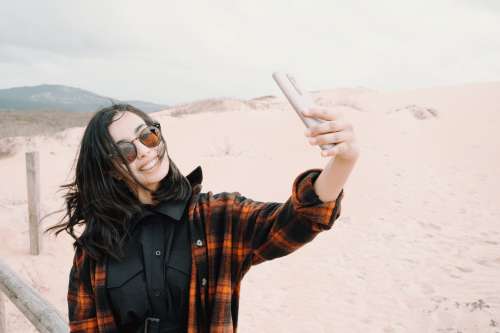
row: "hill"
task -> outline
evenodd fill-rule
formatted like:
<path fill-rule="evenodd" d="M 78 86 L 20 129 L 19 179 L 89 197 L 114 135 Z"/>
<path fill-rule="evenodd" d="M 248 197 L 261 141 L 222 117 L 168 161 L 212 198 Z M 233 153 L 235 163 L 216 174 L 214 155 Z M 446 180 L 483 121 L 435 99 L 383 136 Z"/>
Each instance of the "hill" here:
<path fill-rule="evenodd" d="M 18 87 L 6 89 L 0 89 L 0 110 L 39 111 L 44 111 L 48 110 L 55 111 L 80 112 L 93 112 L 103 107 L 109 106 L 113 103 L 128 103 L 137 107 L 146 112 L 155 112 L 167 108 L 167 106 L 143 101 L 123 101 L 113 98 L 99 95 L 90 91 L 85 90 L 78 88 L 61 85 L 51 85 L 45 84 L 36 86 Z"/>

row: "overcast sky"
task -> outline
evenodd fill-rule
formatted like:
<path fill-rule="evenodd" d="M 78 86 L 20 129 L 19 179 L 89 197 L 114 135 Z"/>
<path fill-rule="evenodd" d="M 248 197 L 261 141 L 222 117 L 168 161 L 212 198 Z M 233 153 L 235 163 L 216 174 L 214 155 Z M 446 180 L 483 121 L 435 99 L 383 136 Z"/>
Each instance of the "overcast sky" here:
<path fill-rule="evenodd" d="M 296 74 L 306 88 L 319 89 L 361 86 L 382 90 L 403 89 L 488 81 L 500 81 L 500 0 L 380 0 L 376 1 L 332 0 L 286 1 L 282 0 L 138 1 L 31 1 L 2 1 L 0 8 L 0 88 L 48 83 L 74 86 L 119 99 L 139 99 L 169 104 L 174 104 L 212 97 L 228 97 L 247 98 L 280 93 L 271 78 L 272 71 L 288 71 Z"/>

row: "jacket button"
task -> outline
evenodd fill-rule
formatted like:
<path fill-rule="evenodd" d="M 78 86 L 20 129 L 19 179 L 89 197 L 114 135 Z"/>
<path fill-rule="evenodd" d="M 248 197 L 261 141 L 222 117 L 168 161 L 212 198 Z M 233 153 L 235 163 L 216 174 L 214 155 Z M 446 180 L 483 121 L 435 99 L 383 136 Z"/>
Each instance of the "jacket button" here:
<path fill-rule="evenodd" d="M 161 251 L 160 250 L 156 250 L 155 253 L 156 256 L 160 256 L 161 255 Z"/>
<path fill-rule="evenodd" d="M 203 246 L 203 242 L 199 239 L 196 241 L 196 245 L 199 247 Z"/>
<path fill-rule="evenodd" d="M 202 286 L 206 286 L 207 282 L 207 279 L 206 278 L 202 278 L 201 282 Z"/>
<path fill-rule="evenodd" d="M 154 292 L 154 296 L 158 297 L 159 296 L 161 295 L 161 291 L 159 290 L 155 290 Z"/>

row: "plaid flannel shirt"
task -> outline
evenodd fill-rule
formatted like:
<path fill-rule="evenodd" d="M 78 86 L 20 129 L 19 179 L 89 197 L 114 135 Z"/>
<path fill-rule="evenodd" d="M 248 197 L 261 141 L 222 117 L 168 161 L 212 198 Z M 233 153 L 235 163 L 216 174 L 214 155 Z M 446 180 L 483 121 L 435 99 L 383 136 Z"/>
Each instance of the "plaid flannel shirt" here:
<path fill-rule="evenodd" d="M 189 292 L 188 333 L 223 333 L 236 332 L 241 279 L 252 265 L 287 255 L 315 238 L 318 233 L 331 228 L 334 222 L 340 215 L 343 189 L 335 201 L 322 202 L 315 193 L 313 185 L 322 169 L 311 169 L 301 173 L 293 182 L 292 194 L 285 203 L 261 202 L 244 197 L 239 192 L 201 193 L 202 170 L 199 166 L 187 176 L 192 188 L 192 195 L 188 204 L 188 217 L 192 250 L 192 264 Z M 96 262 L 86 255 L 84 250 L 77 247 L 69 277 L 69 284 L 67 297 L 70 332 L 78 333 L 89 332 L 109 333 L 117 331 L 106 289 L 106 260 Z"/>

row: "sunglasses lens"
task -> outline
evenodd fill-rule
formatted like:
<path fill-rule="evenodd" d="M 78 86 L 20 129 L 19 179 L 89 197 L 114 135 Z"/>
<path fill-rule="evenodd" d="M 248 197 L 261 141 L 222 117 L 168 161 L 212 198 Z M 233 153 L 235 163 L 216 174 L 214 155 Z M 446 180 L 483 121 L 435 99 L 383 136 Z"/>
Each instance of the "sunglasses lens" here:
<path fill-rule="evenodd" d="M 159 129 L 153 126 L 149 126 L 141 132 L 141 134 L 139 138 L 140 140 L 145 146 L 150 147 L 155 147 L 159 144 L 161 140 L 159 139 L 161 138 Z"/>
<path fill-rule="evenodd" d="M 149 126 L 142 131 L 138 138 L 144 145 L 151 148 L 158 146 L 161 141 L 161 136 L 159 127 L 153 126 Z M 136 147 L 132 142 L 120 142 L 118 145 L 119 151 L 128 162 L 131 163 L 135 160 L 137 156 L 137 152 Z"/>
<path fill-rule="evenodd" d="M 134 161 L 137 155 L 135 146 L 131 143 L 127 143 L 123 142 L 125 143 L 121 143 L 118 145 L 120 152 L 126 160 L 130 163 Z"/>

